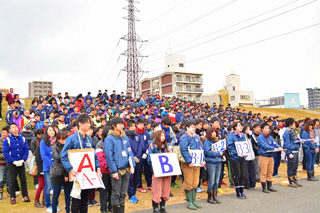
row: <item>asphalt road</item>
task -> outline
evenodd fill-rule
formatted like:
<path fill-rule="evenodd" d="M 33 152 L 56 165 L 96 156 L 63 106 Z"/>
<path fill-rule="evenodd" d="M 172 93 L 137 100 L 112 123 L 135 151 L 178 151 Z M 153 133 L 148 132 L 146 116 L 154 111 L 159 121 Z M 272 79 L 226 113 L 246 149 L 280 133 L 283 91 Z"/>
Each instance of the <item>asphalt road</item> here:
<path fill-rule="evenodd" d="M 180 204 L 170 205 L 166 208 L 169 213 L 178 212 L 224 212 L 238 212 L 236 213 L 245 212 L 257 212 L 261 213 L 268 212 L 294 213 L 295 212 L 299 213 L 306 212 L 320 212 L 320 181 L 315 182 L 307 181 L 305 178 L 299 181 L 304 187 L 296 188 L 286 187 L 278 185 L 274 185 L 274 188 L 278 190 L 278 192 L 266 194 L 261 191 L 261 188 L 251 191 L 247 191 L 245 192 L 248 198 L 244 200 L 237 199 L 235 194 L 231 194 L 219 196 L 220 204 L 208 204 L 205 199 L 198 201 L 204 207 L 196 211 L 187 209 L 185 203 Z M 153 212 L 150 208 L 149 210 L 137 211 L 142 213 L 147 212 Z"/>

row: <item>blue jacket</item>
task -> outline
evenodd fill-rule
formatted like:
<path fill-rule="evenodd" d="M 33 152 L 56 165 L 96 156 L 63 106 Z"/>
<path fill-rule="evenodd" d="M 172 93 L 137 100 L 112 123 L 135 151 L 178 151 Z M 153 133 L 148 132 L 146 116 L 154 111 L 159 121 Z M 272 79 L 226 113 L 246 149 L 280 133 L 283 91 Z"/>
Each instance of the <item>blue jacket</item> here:
<path fill-rule="evenodd" d="M 147 161 L 150 166 L 152 173 L 152 174 L 154 173 L 153 170 L 151 159 L 150 155 L 152 154 L 161 153 L 167 153 L 167 150 L 163 148 L 160 150 L 158 149 L 155 143 L 151 144 L 153 145 L 149 150 L 148 154 Z"/>
<path fill-rule="evenodd" d="M 136 132 L 135 139 L 136 141 L 136 137 L 139 137 L 139 140 L 142 141 L 143 141 L 142 146 L 142 154 L 146 152 L 148 150 L 149 146 L 151 143 L 150 136 L 147 130 L 145 130 L 141 135 L 137 133 Z"/>
<path fill-rule="evenodd" d="M 69 125 L 70 123 L 70 118 L 69 114 L 64 114 L 64 121 L 66 125 Z"/>
<path fill-rule="evenodd" d="M 177 112 L 176 115 L 176 122 L 181 122 L 181 117 L 182 119 L 183 113 L 181 112 Z"/>
<path fill-rule="evenodd" d="M 257 143 L 259 148 L 258 154 L 261 156 L 268 157 L 273 157 L 274 155 L 274 153 L 273 152 L 265 153 L 264 152 L 271 150 L 273 150 L 280 147 L 274 140 L 272 136 L 270 136 L 267 138 L 265 134 L 261 133 L 257 139 Z"/>
<path fill-rule="evenodd" d="M 38 113 L 40 116 L 40 121 L 43 121 L 47 119 L 47 114 L 46 110 L 42 109 L 41 110 L 37 109 L 36 108 L 35 113 Z"/>
<path fill-rule="evenodd" d="M 238 156 L 237 151 L 235 146 L 235 142 L 241 141 L 245 141 L 246 139 L 245 137 L 241 132 L 242 136 L 243 137 L 239 137 L 239 136 L 235 134 L 235 130 L 228 135 L 227 142 L 227 150 L 229 151 L 230 159 L 236 161 L 245 161 L 245 158 L 243 157 Z"/>
<path fill-rule="evenodd" d="M 53 155 L 52 152 L 52 147 L 48 147 L 43 139 L 42 141 L 41 139 L 40 146 L 40 152 L 41 158 L 43 161 L 43 172 L 50 171 L 50 167 L 51 167 L 54 161 Z"/>
<path fill-rule="evenodd" d="M 137 159 L 141 159 L 143 153 L 142 151 L 144 143 L 143 138 L 144 137 L 137 133 L 134 133 L 136 134 L 132 137 L 127 136 L 129 140 L 129 142 L 132 152 L 133 156 L 139 158 Z"/>
<path fill-rule="evenodd" d="M 11 108 L 6 114 L 6 118 L 5 119 L 7 124 L 9 125 L 13 116 L 13 111 L 14 113 L 15 109 L 11 110 Z"/>
<path fill-rule="evenodd" d="M 129 166 L 129 158 L 130 156 L 133 165 L 135 168 L 135 163 L 133 154 L 131 150 L 130 144 L 128 142 L 128 137 L 124 135 L 114 136 L 118 134 L 113 131 L 110 131 L 108 136 L 105 140 L 104 145 L 104 150 L 106 155 L 106 159 L 108 167 L 111 173 L 112 174 L 116 173 L 119 170 L 123 170 L 128 168 Z M 125 152 L 125 156 L 123 156 L 124 151 Z"/>
<path fill-rule="evenodd" d="M 45 110 L 47 115 L 49 115 L 50 112 L 54 110 L 53 109 L 51 105 L 49 104 L 45 105 L 44 104 L 42 109 Z"/>
<path fill-rule="evenodd" d="M 222 162 L 222 161 L 221 157 L 220 152 L 213 152 L 211 148 L 214 143 L 217 143 L 207 139 L 204 142 L 204 143 L 203 147 L 206 160 L 206 163 L 209 164 L 217 164 Z"/>
<path fill-rule="evenodd" d="M 35 129 L 40 129 L 44 127 L 44 122 L 40 120 L 40 121 L 37 122 L 35 126 L 37 128 Z"/>
<path fill-rule="evenodd" d="M 317 146 L 316 143 L 312 143 L 311 141 L 305 141 L 302 145 L 303 149 L 307 149 L 316 150 L 314 149 L 319 148 L 318 144 Z M 303 131 L 302 135 L 301 133 L 301 138 L 304 139 L 310 139 L 310 133 L 306 131 Z"/>
<path fill-rule="evenodd" d="M 84 97 L 84 101 L 85 103 L 87 98 L 88 99 L 89 97 L 90 103 L 91 103 L 93 99 L 92 98 L 92 97 L 87 95 Z"/>
<path fill-rule="evenodd" d="M 186 133 L 180 137 L 180 148 L 181 154 L 183 157 L 186 163 L 188 164 L 192 163 L 192 159 L 189 152 L 188 148 L 192 150 L 203 150 L 202 144 L 198 135 L 194 134 L 194 137 L 190 136 L 190 135 Z M 205 162 L 205 157 L 204 160 Z"/>
<path fill-rule="evenodd" d="M 6 159 L 6 162 L 11 164 L 15 161 L 23 160 L 26 161 L 28 157 L 29 151 L 27 140 L 20 135 L 16 136 L 12 134 L 10 134 L 7 139 L 4 140 L 3 145 L 3 154 Z"/>
<path fill-rule="evenodd" d="M 67 172 L 70 172 L 73 168 L 73 167 L 69 161 L 68 156 L 68 150 L 77 149 L 81 149 L 79 138 L 79 136 L 82 144 L 82 148 L 94 148 L 94 146 L 91 138 L 87 136 L 84 137 L 86 138 L 83 138 L 81 134 L 77 131 L 77 132 L 67 138 L 61 153 L 61 161 Z M 95 155 L 95 166 L 96 168 L 100 168 L 99 162 L 96 153 Z"/>
<path fill-rule="evenodd" d="M 290 131 L 286 130 L 283 135 L 284 144 L 283 148 L 286 149 L 286 154 L 288 155 L 292 154 L 292 151 L 299 151 L 300 145 L 300 143 L 295 143 L 296 140 L 293 137 Z M 297 140 L 299 140 L 298 138 Z"/>
<path fill-rule="evenodd" d="M 161 113 L 161 117 L 168 116 L 169 113 L 166 111 L 164 109 Z"/>

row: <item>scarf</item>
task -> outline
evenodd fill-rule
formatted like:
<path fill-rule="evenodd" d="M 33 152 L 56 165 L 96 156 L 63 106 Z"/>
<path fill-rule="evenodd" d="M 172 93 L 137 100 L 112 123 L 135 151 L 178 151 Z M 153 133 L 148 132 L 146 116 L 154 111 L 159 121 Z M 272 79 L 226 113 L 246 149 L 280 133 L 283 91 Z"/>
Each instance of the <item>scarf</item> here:
<path fill-rule="evenodd" d="M 291 134 L 294 139 L 294 140 L 298 139 L 298 137 L 295 130 L 293 128 L 287 127 L 286 129 L 288 132 L 289 130 Z"/>
<path fill-rule="evenodd" d="M 269 138 L 269 134 L 263 134 L 267 137 L 265 138 Z"/>
<path fill-rule="evenodd" d="M 145 130 L 145 128 L 141 129 L 140 128 L 136 128 L 136 132 L 141 135 L 141 133 L 142 135 Z"/>
<path fill-rule="evenodd" d="M 161 123 L 161 127 L 164 131 L 166 136 L 167 143 L 168 142 L 172 141 L 170 139 L 170 127 L 164 127 Z"/>
<path fill-rule="evenodd" d="M 50 145 L 53 146 L 55 145 L 56 141 L 56 137 L 52 137 L 48 140 L 50 141 Z"/>
<path fill-rule="evenodd" d="M 133 131 L 127 130 L 126 133 L 126 135 L 134 137 L 133 136 L 135 135 L 135 131 Z"/>

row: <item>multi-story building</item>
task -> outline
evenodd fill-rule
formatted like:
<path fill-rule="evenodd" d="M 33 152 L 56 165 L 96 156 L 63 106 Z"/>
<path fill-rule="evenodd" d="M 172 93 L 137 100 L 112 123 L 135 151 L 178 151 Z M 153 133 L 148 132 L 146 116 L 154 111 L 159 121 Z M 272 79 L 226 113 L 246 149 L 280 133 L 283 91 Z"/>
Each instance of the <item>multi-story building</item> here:
<path fill-rule="evenodd" d="M 33 81 L 28 83 L 29 90 L 28 94 L 30 98 L 35 97 L 44 96 L 44 97 L 48 95 L 48 92 L 53 92 L 53 82 L 51 81 Z"/>
<path fill-rule="evenodd" d="M 202 84 L 202 77 L 203 73 L 187 71 L 185 65 L 185 56 L 181 55 L 174 54 L 166 56 L 165 61 L 165 68 L 163 73 L 158 76 L 150 78 L 146 78 L 140 81 L 140 94 L 142 94 L 146 97 L 147 93 L 153 93 L 159 91 L 160 95 L 170 96 L 174 96 L 181 99 L 194 100 L 198 102 L 202 101 L 202 95 L 203 91 Z"/>
<path fill-rule="evenodd" d="M 318 87 L 314 88 L 307 88 L 308 94 L 308 105 L 309 109 L 320 109 L 320 88 L 316 88 Z"/>

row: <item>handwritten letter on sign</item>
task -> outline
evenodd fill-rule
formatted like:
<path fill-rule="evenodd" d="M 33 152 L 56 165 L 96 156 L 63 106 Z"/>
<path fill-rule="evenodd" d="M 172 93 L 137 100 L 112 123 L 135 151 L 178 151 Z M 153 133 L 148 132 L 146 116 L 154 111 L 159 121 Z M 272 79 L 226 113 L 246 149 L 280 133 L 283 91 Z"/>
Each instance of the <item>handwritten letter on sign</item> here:
<path fill-rule="evenodd" d="M 68 157 L 70 162 L 73 167 L 73 168 L 78 174 L 78 179 L 81 189 L 104 188 L 105 188 L 101 179 L 97 174 L 95 171 L 95 162 L 94 149 L 78 149 L 74 150 L 68 150 Z M 73 181 L 73 180 L 70 174 L 69 179 Z"/>
<path fill-rule="evenodd" d="M 181 171 L 178 159 L 176 154 L 174 153 L 161 153 L 157 154 L 150 154 L 152 166 L 155 177 L 163 177 L 168 176 L 181 175 Z"/>
<path fill-rule="evenodd" d="M 193 163 L 195 167 L 199 167 L 200 165 L 201 162 L 202 164 L 204 157 L 204 151 L 202 150 L 190 150 L 190 152 L 192 159 L 192 163 Z"/>
<path fill-rule="evenodd" d="M 219 141 L 213 144 L 212 145 L 212 151 L 216 150 L 218 152 L 222 152 L 226 150 L 226 141 L 224 140 L 219 140 Z"/>
<path fill-rule="evenodd" d="M 237 151 L 238 156 L 247 155 L 250 153 L 249 144 L 248 146 L 248 141 L 238 141 L 240 142 L 235 142 L 235 146 Z"/>

